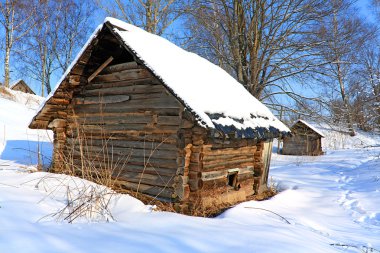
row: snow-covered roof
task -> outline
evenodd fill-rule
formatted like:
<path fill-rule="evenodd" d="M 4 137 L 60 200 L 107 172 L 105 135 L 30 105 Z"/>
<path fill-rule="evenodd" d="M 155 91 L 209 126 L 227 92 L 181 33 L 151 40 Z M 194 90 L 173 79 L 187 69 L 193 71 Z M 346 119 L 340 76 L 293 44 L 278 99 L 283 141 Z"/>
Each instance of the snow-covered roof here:
<path fill-rule="evenodd" d="M 11 89 L 20 82 L 24 80 L 21 79 L 19 79 L 15 81 L 8 87 Z"/>
<path fill-rule="evenodd" d="M 35 95 L 36 95 L 34 91 L 26 84 L 24 80 L 20 79 L 19 79 L 15 81 L 10 85 L 9 89 L 10 88 L 12 90 L 19 90 L 20 86 L 25 88 L 26 89 L 21 91 L 28 93 Z"/>
<path fill-rule="evenodd" d="M 309 123 L 301 119 L 298 119 L 293 125 L 292 127 L 298 123 L 299 122 L 300 122 L 305 125 L 311 129 L 315 132 L 322 137 L 325 137 L 324 134 L 315 127 Z"/>
<path fill-rule="evenodd" d="M 99 26 L 84 48 L 89 44 L 105 24 L 109 25 L 122 44 L 139 59 L 195 116 L 200 126 L 227 132 L 238 132 L 240 136 L 245 137 L 261 136 L 264 132 L 283 133 L 291 131 L 273 115 L 269 109 L 254 97 L 238 82 L 224 70 L 203 58 L 195 54 L 184 50 L 165 39 L 147 32 L 137 27 L 113 18 L 106 18 L 102 26 Z M 80 56 L 79 54 L 67 72 L 62 76 L 61 83 Z"/>

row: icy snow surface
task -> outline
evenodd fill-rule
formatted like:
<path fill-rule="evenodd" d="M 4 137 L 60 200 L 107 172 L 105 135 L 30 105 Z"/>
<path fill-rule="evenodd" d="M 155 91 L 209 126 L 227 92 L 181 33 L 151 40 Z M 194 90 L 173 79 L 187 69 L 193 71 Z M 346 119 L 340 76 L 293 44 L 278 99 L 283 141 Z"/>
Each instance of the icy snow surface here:
<path fill-rule="evenodd" d="M 372 252 L 365 249 L 380 250 L 380 147 L 340 150 L 328 150 L 326 156 L 308 157 L 273 155 L 270 179 L 283 191 L 271 199 L 259 202 L 251 201 L 237 205 L 215 218 L 190 217 L 172 213 L 152 211 L 150 207 L 127 195 L 114 195 L 110 205 L 114 221 L 108 222 L 103 221 L 91 222 L 79 219 L 75 224 L 69 224 L 52 216 L 67 204 L 66 186 L 91 184 L 76 178 L 42 172 L 28 173 L 35 162 L 20 155 L 20 150 L 36 146 L 38 141 L 50 146 L 44 131 L 28 130 L 27 123 L 34 112 L 20 103 L 0 98 L 0 178 L 0 252 L 35 253 L 60 253 L 73 252 L 77 253 L 160 252 L 292 252 Z M 51 150 L 45 149 L 44 154 L 51 157 Z M 8 148 L 9 143 L 16 145 L 18 149 Z M 36 156 L 31 151 L 29 156 Z M 2 128 L 6 129 L 3 136 Z"/>

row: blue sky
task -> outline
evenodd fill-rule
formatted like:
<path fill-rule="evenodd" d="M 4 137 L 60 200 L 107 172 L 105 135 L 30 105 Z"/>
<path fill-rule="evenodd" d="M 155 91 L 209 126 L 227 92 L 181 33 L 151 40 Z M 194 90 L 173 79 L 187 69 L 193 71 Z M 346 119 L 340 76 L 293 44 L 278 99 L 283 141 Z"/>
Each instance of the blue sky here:
<path fill-rule="evenodd" d="M 24 79 L 31 87 L 31 88 L 35 90 L 37 94 L 39 94 L 41 90 L 39 83 L 35 81 L 30 78 L 22 76 L 21 77 L 13 67 L 11 75 L 11 83 L 16 80 L 19 79 Z M 375 22 L 375 20 L 370 10 L 370 0 L 359 0 L 356 4 L 358 8 L 362 15 L 366 17 L 370 21 Z M 102 22 L 105 16 L 105 14 L 101 11 L 94 13 L 93 22 L 91 22 L 91 24 L 88 28 L 88 36 L 92 33 L 96 26 Z M 56 83 L 60 78 L 61 73 L 57 73 L 56 75 L 53 75 L 51 82 L 53 90 Z M 0 54 L 0 81 L 4 80 L 3 79 L 3 57 L 1 53 Z M 14 58 L 13 57 L 13 62 L 11 63 L 14 67 L 15 66 L 14 62 Z"/>

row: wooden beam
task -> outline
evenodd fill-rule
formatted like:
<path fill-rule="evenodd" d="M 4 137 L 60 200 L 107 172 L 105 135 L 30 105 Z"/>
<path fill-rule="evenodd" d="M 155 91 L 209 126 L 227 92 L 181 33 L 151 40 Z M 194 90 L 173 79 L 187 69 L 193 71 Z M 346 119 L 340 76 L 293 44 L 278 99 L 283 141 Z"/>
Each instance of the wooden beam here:
<path fill-rule="evenodd" d="M 133 61 L 134 62 L 127 62 L 110 66 L 106 67 L 103 71 L 103 74 L 110 74 L 115 72 L 119 72 L 125 70 L 134 69 L 143 68 L 143 66 L 138 65 L 137 62 Z"/>
<path fill-rule="evenodd" d="M 111 95 L 113 96 L 108 96 L 92 97 L 88 97 L 80 98 L 82 97 L 72 99 L 73 103 L 77 105 L 82 104 L 107 104 L 124 102 L 130 100 L 130 96 L 126 95 Z"/>
<path fill-rule="evenodd" d="M 104 68 L 108 66 L 108 65 L 113 59 L 113 58 L 111 55 L 100 67 L 96 69 L 94 73 L 88 78 L 88 82 L 91 82 Z"/>

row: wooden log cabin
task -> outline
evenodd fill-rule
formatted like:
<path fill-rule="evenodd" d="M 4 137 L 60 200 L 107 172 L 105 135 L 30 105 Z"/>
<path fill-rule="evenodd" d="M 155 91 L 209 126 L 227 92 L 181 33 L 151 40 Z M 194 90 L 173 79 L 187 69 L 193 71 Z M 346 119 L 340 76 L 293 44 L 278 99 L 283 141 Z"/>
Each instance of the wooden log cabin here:
<path fill-rule="evenodd" d="M 324 136 L 323 134 L 310 124 L 303 120 L 299 119 L 293 124 L 291 128 L 291 135 L 287 136 L 283 138 L 283 145 L 282 154 L 287 155 L 297 155 L 304 156 L 302 155 L 314 156 L 323 155 L 322 146 L 322 139 Z"/>
<path fill-rule="evenodd" d="M 247 92 L 242 85 L 220 68 L 195 54 L 187 52 L 164 39 L 118 20 L 109 17 L 96 30 L 28 126 L 34 129 L 52 129 L 54 133 L 54 146 L 52 170 L 56 172 L 65 171 L 67 156 L 80 167 L 83 156 L 98 168 L 115 167 L 118 186 L 156 197 L 162 200 L 188 205 L 199 203 L 205 206 L 221 202 L 232 204 L 245 200 L 247 196 L 266 191 L 272 144 L 272 139 L 288 133 L 289 129 L 282 123 L 261 103 Z M 99 154 L 111 157 L 105 161 Z"/>
<path fill-rule="evenodd" d="M 22 80 L 20 79 L 13 83 L 10 87 L 10 89 L 17 91 L 21 91 L 22 92 L 31 94 L 36 95 L 34 91 Z"/>

